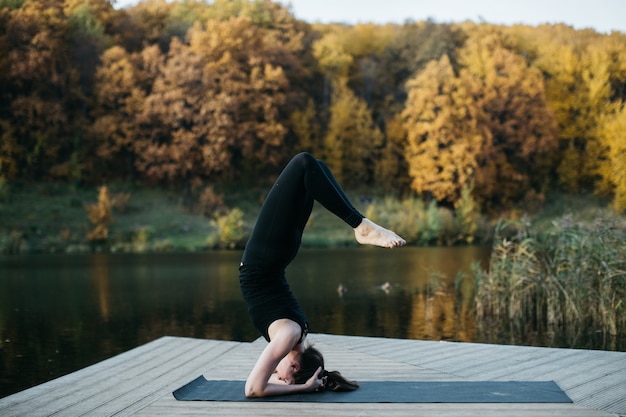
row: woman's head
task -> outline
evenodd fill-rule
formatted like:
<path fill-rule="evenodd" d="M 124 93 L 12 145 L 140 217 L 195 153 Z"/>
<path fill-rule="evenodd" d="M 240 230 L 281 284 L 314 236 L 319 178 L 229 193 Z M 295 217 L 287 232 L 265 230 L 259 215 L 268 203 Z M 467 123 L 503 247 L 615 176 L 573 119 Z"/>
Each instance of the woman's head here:
<path fill-rule="evenodd" d="M 347 381 L 338 371 L 326 371 L 324 365 L 324 358 L 320 351 L 311 346 L 307 346 L 303 352 L 298 355 L 299 369 L 293 373 L 294 384 L 304 384 L 321 366 L 323 370 L 318 377 L 322 378 L 326 377 L 326 382 L 324 386 L 324 390 L 339 391 L 352 391 L 359 387 L 355 381 Z"/>

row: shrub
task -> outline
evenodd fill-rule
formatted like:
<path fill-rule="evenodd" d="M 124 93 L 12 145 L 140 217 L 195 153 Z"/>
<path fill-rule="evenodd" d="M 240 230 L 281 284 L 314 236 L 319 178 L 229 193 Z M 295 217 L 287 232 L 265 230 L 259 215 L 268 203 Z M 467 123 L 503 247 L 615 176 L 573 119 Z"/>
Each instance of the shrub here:
<path fill-rule="evenodd" d="M 439 241 L 442 224 L 438 207 L 435 200 L 431 200 L 428 204 L 421 220 L 421 230 L 420 237 L 418 242 L 425 245 L 435 243 Z"/>
<path fill-rule="evenodd" d="M 247 235 L 244 220 L 243 221 L 244 215 L 240 209 L 234 208 L 224 215 L 220 216 L 211 223 L 217 228 L 216 237 L 209 237 L 208 241 L 210 245 L 216 245 L 222 248 L 227 248 L 231 249 L 243 247 Z"/>
<path fill-rule="evenodd" d="M 477 203 L 474 199 L 471 194 L 472 189 L 465 185 L 462 190 L 460 199 L 455 204 L 455 217 L 459 235 L 458 238 L 463 241 L 469 244 L 473 243 L 476 235 L 480 218 L 479 208 Z"/>
<path fill-rule="evenodd" d="M 454 212 L 447 208 L 438 206 L 436 201 L 432 200 L 427 204 L 420 198 L 414 197 L 401 200 L 388 197 L 381 201 L 369 204 L 364 214 L 373 221 L 393 230 L 406 239 L 408 243 L 416 243 L 421 245 L 440 244 L 452 245 L 461 242 L 469 244 L 474 243 L 478 240 L 484 240 L 488 237 L 477 239 L 479 231 L 479 224 L 483 218 L 476 212 L 477 208 L 468 191 L 465 197 Z"/>
<path fill-rule="evenodd" d="M 110 224 L 112 221 L 112 205 L 106 185 L 99 188 L 98 202 L 94 204 L 90 204 L 85 206 L 89 219 L 94 226 L 94 229 L 89 232 L 87 237 L 91 241 L 105 241 L 108 237 Z"/>
<path fill-rule="evenodd" d="M 206 186 L 199 196 L 196 204 L 195 211 L 198 213 L 211 218 L 217 219 L 218 217 L 227 213 L 228 209 L 221 194 L 216 193 L 213 186 Z"/>

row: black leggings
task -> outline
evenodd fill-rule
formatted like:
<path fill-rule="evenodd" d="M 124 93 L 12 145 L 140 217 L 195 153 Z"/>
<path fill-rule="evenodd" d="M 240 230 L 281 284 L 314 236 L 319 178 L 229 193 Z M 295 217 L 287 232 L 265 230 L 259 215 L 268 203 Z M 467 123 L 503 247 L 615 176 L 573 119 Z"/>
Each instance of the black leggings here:
<path fill-rule="evenodd" d="M 304 228 L 311 213 L 314 201 L 318 201 L 326 208 L 354 228 L 361 223 L 363 216 L 354 208 L 326 165 L 307 153 L 300 153 L 291 160 L 280 175 L 268 194 L 259 214 L 255 227 L 247 243 L 239 270 L 240 287 L 252 322 L 269 342 L 268 328 L 274 321 L 284 318 L 290 319 L 298 323 L 302 330 L 301 342 L 308 331 L 308 321 L 290 289 L 285 277 L 285 268 L 296 255 L 300 245 Z"/>
<path fill-rule="evenodd" d="M 353 228 L 360 224 L 364 216 L 353 206 L 327 166 L 321 161 L 315 159 L 310 153 L 300 153 L 293 158 L 284 169 L 269 192 L 259 214 L 255 227 L 246 246 L 243 262 L 249 261 L 255 264 L 270 267 L 285 267 L 295 256 L 299 248 L 303 232 L 312 210 L 314 199 Z"/>

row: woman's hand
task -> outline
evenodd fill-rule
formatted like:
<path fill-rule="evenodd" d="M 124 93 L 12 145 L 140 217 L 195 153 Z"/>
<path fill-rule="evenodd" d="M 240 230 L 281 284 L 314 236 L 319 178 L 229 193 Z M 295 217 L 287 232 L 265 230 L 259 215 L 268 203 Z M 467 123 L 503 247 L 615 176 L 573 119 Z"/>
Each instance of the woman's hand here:
<path fill-rule="evenodd" d="M 306 381 L 305 386 L 307 392 L 313 392 L 319 389 L 324 387 L 326 381 L 326 377 L 320 379 L 319 376 L 322 371 L 321 365 L 312 376 Z"/>

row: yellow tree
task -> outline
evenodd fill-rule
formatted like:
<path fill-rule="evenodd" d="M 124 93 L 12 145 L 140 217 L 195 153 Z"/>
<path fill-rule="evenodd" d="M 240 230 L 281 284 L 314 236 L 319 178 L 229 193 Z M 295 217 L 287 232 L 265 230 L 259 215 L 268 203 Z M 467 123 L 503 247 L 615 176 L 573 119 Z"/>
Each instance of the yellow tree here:
<path fill-rule="evenodd" d="M 289 121 L 290 127 L 298 139 L 296 148 L 302 151 L 307 151 L 316 154 L 320 154 L 322 148 L 319 140 L 321 133 L 314 102 L 310 97 L 304 110 L 296 109 L 290 114 Z"/>
<path fill-rule="evenodd" d="M 134 142 L 137 168 L 146 176 L 152 179 L 174 181 L 185 179 L 193 173 L 200 175 L 207 172 L 202 165 L 202 136 L 198 131 L 202 124 L 200 108 L 203 90 L 202 85 L 202 62 L 200 57 L 190 52 L 178 39 L 174 38 L 164 59 L 156 61 L 159 69 L 151 86 L 150 94 L 146 96 L 141 112 L 135 119 L 142 128 Z"/>
<path fill-rule="evenodd" d="M 135 119 L 138 128 L 133 139 L 133 150 L 136 157 L 135 165 L 143 175 L 156 180 L 182 181 L 192 187 L 199 179 L 214 175 L 232 175 L 238 167 L 233 165 L 237 158 L 250 165 L 277 165 L 280 156 L 275 152 L 283 142 L 285 129 L 278 119 L 280 106 L 284 103 L 284 93 L 287 81 L 281 67 L 271 61 L 280 45 L 268 41 L 263 29 L 255 25 L 246 17 L 238 17 L 224 21 L 210 20 L 205 28 L 196 23 L 188 32 L 186 43 L 174 38 L 166 55 L 160 55 L 149 48 L 142 54 L 144 70 L 149 73 L 145 99 Z"/>
<path fill-rule="evenodd" d="M 538 68 L 544 75 L 546 96 L 549 106 L 553 109 L 559 128 L 559 149 L 557 173 L 560 184 L 568 191 L 576 192 L 582 188 L 593 189 L 597 173 L 597 164 L 604 158 L 599 152 L 603 149 L 596 136 L 596 127 L 602 116 L 611 112 L 611 103 L 616 99 L 623 99 L 624 93 L 623 86 L 626 81 L 624 69 L 624 52 L 625 38 L 623 34 L 602 35 L 592 30 L 577 30 L 564 25 L 544 25 L 537 28 L 521 27 L 514 27 L 507 31 L 511 36 L 511 42 L 519 53 L 524 55 L 532 66 Z"/>
<path fill-rule="evenodd" d="M 477 159 L 491 138 L 491 134 L 484 124 L 484 115 L 471 96 L 472 85 L 466 85 L 471 79 L 463 80 L 456 76 L 448 58 L 445 54 L 437 61 L 431 61 L 422 72 L 407 82 L 408 97 L 405 109 L 402 114 L 407 135 L 406 158 L 411 179 L 411 186 L 417 193 L 433 195 L 438 201 L 444 201 L 452 204 L 459 199 L 464 186 L 472 186 L 477 168 Z"/>
<path fill-rule="evenodd" d="M 140 2 L 133 7 L 121 12 L 119 17 L 133 30 L 126 30 L 120 35 L 124 38 L 122 42 L 127 49 L 134 52 L 152 45 L 159 45 L 163 50 L 167 50 L 173 34 L 171 25 L 172 13 L 176 6 L 176 2 L 167 2 L 164 0 L 150 0 Z M 177 34 L 184 36 L 184 31 L 182 34 Z"/>
<path fill-rule="evenodd" d="M 496 208 L 509 206 L 525 197 L 540 194 L 548 184 L 551 163 L 556 147 L 556 121 L 545 99 L 542 74 L 536 69 L 528 67 L 522 57 L 504 47 L 503 37 L 496 29 L 482 27 L 471 35 L 459 55 L 460 61 L 465 67 L 461 74 L 462 78 L 475 81 L 471 94 L 485 116 L 484 123 L 490 134 L 490 141 L 486 143 L 478 157 L 474 194 L 483 204 L 483 208 Z"/>
<path fill-rule="evenodd" d="M 241 154 L 250 166 L 277 166 L 280 161 L 280 148 L 283 143 L 286 129 L 280 118 L 280 111 L 285 102 L 285 93 L 289 83 L 278 57 L 290 53 L 289 48 L 270 31 L 253 24 L 249 17 L 238 17 L 222 22 L 210 21 L 205 31 L 196 25 L 188 34 L 190 49 L 203 57 L 203 82 L 205 90 L 203 94 L 203 114 L 207 140 L 216 144 L 219 148 L 229 146 Z"/>
<path fill-rule="evenodd" d="M 350 67 L 353 61 L 353 57 L 346 51 L 342 40 L 347 29 L 339 25 L 329 25 L 325 30 L 321 37 L 312 44 L 313 54 L 317 61 L 317 64 L 324 77 L 323 96 L 323 103 L 324 111 L 326 111 L 330 105 L 332 93 L 332 87 L 338 78 L 345 78 L 348 76 Z"/>
<path fill-rule="evenodd" d="M 98 197 L 98 202 L 94 204 L 85 205 L 85 208 L 88 214 L 89 219 L 95 228 L 89 232 L 87 237 L 91 241 L 104 241 L 108 238 L 109 232 L 109 226 L 113 219 L 112 216 L 112 205 L 107 186 L 103 186 L 99 188 Z"/>
<path fill-rule="evenodd" d="M 104 52 L 101 58 L 101 64 L 95 74 L 95 89 L 92 109 L 93 123 L 90 129 L 90 136 L 96 143 L 95 148 L 102 165 L 120 174 L 130 174 L 132 179 L 135 179 L 136 141 L 142 133 L 138 117 L 143 111 L 146 93 L 154 81 L 156 74 L 146 71 L 142 68 L 158 66 L 163 58 L 157 46 L 147 48 L 141 53 L 129 54 L 123 48 L 116 46 Z"/>
<path fill-rule="evenodd" d="M 614 207 L 620 212 L 624 210 L 626 198 L 624 194 L 624 161 L 626 157 L 624 143 L 625 136 L 623 132 L 624 122 L 623 98 L 625 94 L 624 89 L 626 85 L 626 36 L 617 33 L 598 39 L 589 45 L 587 51 L 589 58 L 589 68 L 585 73 L 590 105 L 596 112 L 593 118 L 594 127 L 586 143 L 584 166 L 588 175 L 594 178 L 594 192 L 599 195 L 614 195 Z"/>
<path fill-rule="evenodd" d="M 406 134 L 403 125 L 401 114 L 396 114 L 386 120 L 385 126 L 384 143 L 376 152 L 376 161 L 374 166 L 375 182 L 388 188 L 403 190 L 410 188 L 407 174 L 408 170 L 405 155 Z"/>
<path fill-rule="evenodd" d="M 72 113 L 74 104 L 84 99 L 78 86 L 79 74 L 72 65 L 71 53 L 65 42 L 68 31 L 68 22 L 63 12 L 63 2 L 58 1 L 28 1 L 13 10 L 3 9 L 1 17 L 3 28 L 0 32 L 0 44 L 3 50 L 0 56 L 0 67 L 3 71 L 2 77 L 0 113 L 0 127 L 3 144 L 0 153 L 0 174 L 12 179 L 16 176 L 39 179 L 52 175 L 71 178 L 72 172 L 61 167 L 59 161 L 72 153 L 72 133 L 83 121 L 81 113 Z"/>
<path fill-rule="evenodd" d="M 330 120 L 324 141 L 325 159 L 337 177 L 341 181 L 359 183 L 367 183 L 373 179 L 373 168 L 376 149 L 382 144 L 383 134 L 374 123 L 366 103 L 357 97 L 353 93 L 345 84 L 345 80 L 339 79 L 334 85 L 332 101 L 330 108 Z"/>
<path fill-rule="evenodd" d="M 623 104 L 616 106 L 613 113 L 605 115 L 600 118 L 597 129 L 597 134 L 598 140 L 602 147 L 604 157 L 598 167 L 596 171 L 599 177 L 597 191 L 600 193 L 611 194 L 613 197 L 613 208 L 619 213 L 626 211 L 626 106 Z"/>
<path fill-rule="evenodd" d="M 352 55 L 347 51 L 343 41 L 345 33 L 348 29 L 342 26 L 330 25 L 320 39 L 314 42 L 313 47 L 314 54 L 322 71 L 328 74 L 333 78 L 336 77 L 347 76 L 349 68 L 353 61 Z"/>

